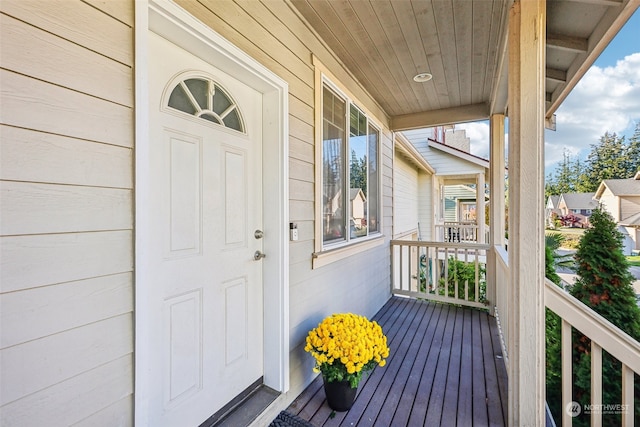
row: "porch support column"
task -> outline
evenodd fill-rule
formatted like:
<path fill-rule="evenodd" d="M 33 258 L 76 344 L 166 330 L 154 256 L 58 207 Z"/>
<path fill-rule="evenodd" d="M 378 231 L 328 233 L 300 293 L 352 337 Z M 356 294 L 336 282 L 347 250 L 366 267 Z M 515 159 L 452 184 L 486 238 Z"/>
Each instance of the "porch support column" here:
<path fill-rule="evenodd" d="M 486 226 L 485 225 L 485 176 L 484 172 L 477 174 L 476 180 L 476 214 L 477 230 L 476 243 L 488 244 L 485 237 Z"/>
<path fill-rule="evenodd" d="M 544 125 L 544 94 L 546 7 L 546 0 L 522 0 L 514 2 L 509 15 L 509 79 L 508 83 L 509 145 L 509 264 L 510 268 L 509 323 L 510 338 L 508 345 L 509 360 L 508 425 L 527 426 L 540 426 L 545 424 L 544 410 L 545 396 L 544 281 L 544 153 L 543 149 Z"/>
<path fill-rule="evenodd" d="M 490 231 L 490 244 L 493 246 L 504 246 L 505 242 L 505 177 L 505 116 L 502 114 L 495 114 L 490 117 L 490 195 L 489 207 L 490 217 L 489 221 Z"/>
<path fill-rule="evenodd" d="M 489 189 L 489 243 L 491 247 L 487 255 L 487 297 L 491 315 L 495 315 L 494 307 L 497 303 L 497 292 L 505 293 L 508 289 L 497 289 L 497 278 L 496 274 L 497 262 L 495 247 L 504 246 L 505 240 L 504 232 L 505 228 L 505 159 L 504 155 L 505 141 L 505 116 L 501 114 L 495 114 L 490 117 L 490 166 Z"/>

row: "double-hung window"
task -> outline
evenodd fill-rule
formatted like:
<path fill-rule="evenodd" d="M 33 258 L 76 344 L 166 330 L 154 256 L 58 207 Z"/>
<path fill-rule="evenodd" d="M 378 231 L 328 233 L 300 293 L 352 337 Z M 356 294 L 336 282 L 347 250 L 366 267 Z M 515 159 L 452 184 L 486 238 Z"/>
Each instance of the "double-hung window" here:
<path fill-rule="evenodd" d="M 342 245 L 380 233 L 380 169 L 379 165 L 380 145 L 380 132 L 361 109 L 327 84 L 323 82 L 322 105 L 322 173 L 322 197 L 321 201 L 322 245 L 324 249 Z"/>

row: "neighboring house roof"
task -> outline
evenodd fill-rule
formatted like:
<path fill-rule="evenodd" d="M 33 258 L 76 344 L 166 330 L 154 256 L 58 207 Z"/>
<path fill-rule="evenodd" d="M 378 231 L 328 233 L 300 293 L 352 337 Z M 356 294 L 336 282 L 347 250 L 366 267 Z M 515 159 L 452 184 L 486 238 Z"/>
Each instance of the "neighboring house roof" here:
<path fill-rule="evenodd" d="M 350 201 L 353 201 L 359 194 L 363 201 L 367 199 L 366 198 L 361 188 L 351 188 L 350 191 Z"/>
<path fill-rule="evenodd" d="M 558 204 L 564 203 L 567 209 L 573 210 L 574 209 L 596 209 L 598 206 L 598 202 L 594 199 L 595 193 L 565 193 L 561 195 Z"/>
<path fill-rule="evenodd" d="M 419 153 L 415 147 L 403 133 L 399 132 L 395 134 L 395 142 L 394 147 L 399 151 L 405 155 L 410 161 L 416 164 L 425 171 L 431 174 L 435 174 L 435 170 L 423 156 Z"/>
<path fill-rule="evenodd" d="M 546 207 L 547 215 L 551 216 L 553 214 L 560 216 L 562 213 L 558 206 L 559 205 L 560 197 L 559 195 L 552 195 L 548 197 Z"/>
<path fill-rule="evenodd" d="M 444 188 L 444 197 L 451 199 L 455 199 L 476 200 L 476 189 L 466 185 L 462 184 L 458 184 L 456 185 L 446 185 Z M 485 199 L 489 199 L 489 197 L 485 192 Z"/>
<path fill-rule="evenodd" d="M 483 158 L 464 151 L 460 149 L 453 146 L 441 143 L 429 138 L 428 143 L 429 147 L 437 149 L 442 151 L 456 156 L 480 166 L 488 169 L 490 165 L 489 160 Z"/>
<path fill-rule="evenodd" d="M 627 226 L 636 227 L 640 227 L 640 212 L 620 221 L 620 225 Z"/>
<path fill-rule="evenodd" d="M 640 195 L 640 172 L 634 178 L 624 179 L 615 179 L 603 180 L 600 184 L 595 194 L 595 199 L 600 199 L 600 198 L 607 187 L 614 196 L 635 196 Z"/>

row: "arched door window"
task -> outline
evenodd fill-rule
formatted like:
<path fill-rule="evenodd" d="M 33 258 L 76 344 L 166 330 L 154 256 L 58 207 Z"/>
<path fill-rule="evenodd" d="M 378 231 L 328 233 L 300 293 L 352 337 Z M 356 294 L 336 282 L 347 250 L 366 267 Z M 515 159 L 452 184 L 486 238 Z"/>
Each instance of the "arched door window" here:
<path fill-rule="evenodd" d="M 194 116 L 240 132 L 245 132 L 242 118 L 238 106 L 230 95 L 220 86 L 211 79 L 200 77 L 192 77 L 180 81 L 172 90 L 168 100 L 168 107 L 175 109 Z"/>

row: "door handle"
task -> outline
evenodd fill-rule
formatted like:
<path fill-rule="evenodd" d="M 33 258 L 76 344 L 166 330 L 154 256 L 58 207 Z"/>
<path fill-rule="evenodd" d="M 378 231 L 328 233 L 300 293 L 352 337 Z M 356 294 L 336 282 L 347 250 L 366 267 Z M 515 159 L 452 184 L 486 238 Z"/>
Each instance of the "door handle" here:
<path fill-rule="evenodd" d="M 259 250 L 257 250 L 254 254 L 254 260 L 258 261 L 259 260 L 266 257 L 266 255 L 262 252 Z"/>

